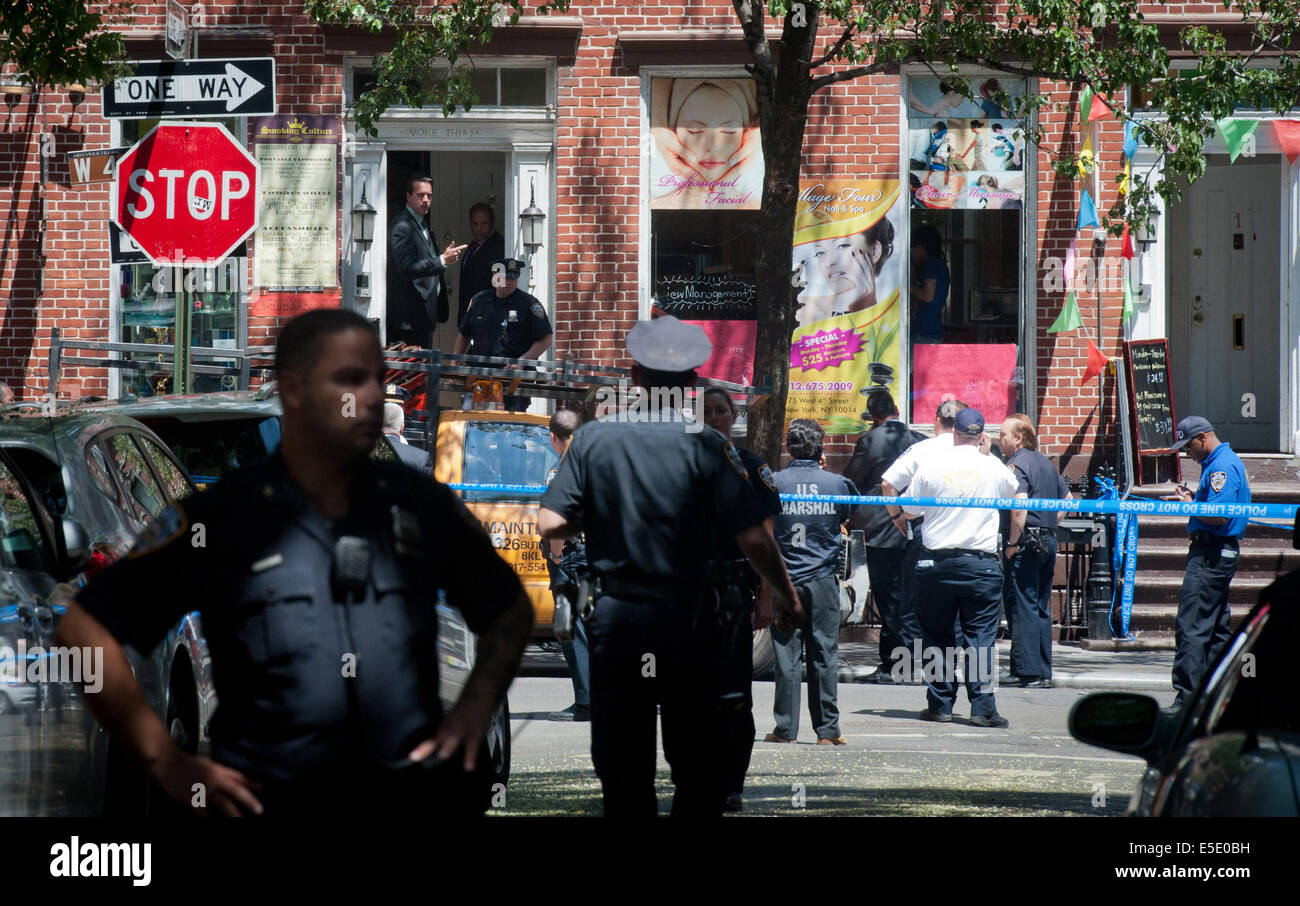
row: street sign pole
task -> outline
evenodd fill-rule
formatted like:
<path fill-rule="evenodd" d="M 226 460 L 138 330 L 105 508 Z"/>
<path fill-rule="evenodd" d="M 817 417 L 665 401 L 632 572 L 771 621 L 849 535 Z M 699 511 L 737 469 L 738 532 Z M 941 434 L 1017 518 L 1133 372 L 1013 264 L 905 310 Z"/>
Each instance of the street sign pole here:
<path fill-rule="evenodd" d="M 187 299 L 185 285 L 185 268 L 177 266 L 173 271 L 176 277 L 176 297 L 174 343 L 174 361 L 172 393 L 193 393 L 191 367 L 191 345 L 192 329 L 191 304 Z"/>

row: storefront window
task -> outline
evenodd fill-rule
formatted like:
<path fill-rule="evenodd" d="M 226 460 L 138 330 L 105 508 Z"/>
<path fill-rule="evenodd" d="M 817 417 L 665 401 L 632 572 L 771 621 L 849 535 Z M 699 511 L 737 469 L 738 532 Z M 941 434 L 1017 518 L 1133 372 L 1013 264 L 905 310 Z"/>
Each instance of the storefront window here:
<path fill-rule="evenodd" d="M 191 307 L 191 343 L 192 347 L 239 348 L 243 340 L 239 307 L 245 291 L 246 257 L 234 255 L 213 268 L 160 269 L 147 262 L 118 265 L 118 314 L 121 342 L 158 344 L 171 350 L 174 346 L 174 327 L 178 292 L 183 292 Z M 170 370 L 120 369 L 117 394 L 151 395 L 173 391 Z M 132 146 L 157 125 L 158 120 L 120 120 L 120 145 Z M 238 382 L 235 375 L 193 374 L 193 385 L 196 392 L 236 389 Z M 238 139 L 243 134 L 238 118 L 219 121 Z M 199 359 L 195 364 L 235 366 L 235 359 Z M 150 357 L 125 354 L 124 359 L 145 359 Z"/>
<path fill-rule="evenodd" d="M 714 345 L 713 357 L 698 371 L 703 376 L 745 384 L 752 383 L 756 320 L 755 244 L 762 190 L 763 164 L 753 81 L 745 78 L 653 78 L 650 87 L 650 129 L 652 141 L 649 181 L 651 220 L 651 291 L 655 314 L 670 314 L 703 327 Z"/>
<path fill-rule="evenodd" d="M 998 106 L 999 97 L 1024 95 L 1024 80 L 990 78 L 970 80 L 976 99 L 971 100 L 953 86 L 934 77 L 909 80 L 908 99 L 911 216 L 909 300 L 912 422 L 929 423 L 942 400 L 955 397 L 981 409 L 990 425 L 998 423 L 1010 412 L 1025 411 L 1023 326 L 1020 315 L 1025 153 L 1024 127 Z"/>

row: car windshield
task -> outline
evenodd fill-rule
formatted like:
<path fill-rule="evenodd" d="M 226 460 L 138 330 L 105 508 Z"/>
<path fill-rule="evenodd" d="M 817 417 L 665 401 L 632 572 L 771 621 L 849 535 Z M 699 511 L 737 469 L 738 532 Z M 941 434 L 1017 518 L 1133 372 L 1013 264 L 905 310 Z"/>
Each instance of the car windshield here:
<path fill-rule="evenodd" d="M 545 425 L 510 422 L 472 422 L 467 424 L 465 433 L 463 479 L 465 483 L 478 484 L 543 485 L 549 472 L 559 460 L 549 444 L 549 430 Z M 478 501 L 512 499 L 536 499 L 514 493 L 495 491 L 468 491 L 463 494 L 466 501 Z"/>
<path fill-rule="evenodd" d="M 188 472 L 197 485 L 204 486 L 214 483 L 235 469 L 268 455 L 278 446 L 280 435 L 278 418 L 271 416 L 251 416 L 244 418 L 226 418 L 197 421 L 183 421 L 173 418 L 143 419 L 165 442 Z"/>

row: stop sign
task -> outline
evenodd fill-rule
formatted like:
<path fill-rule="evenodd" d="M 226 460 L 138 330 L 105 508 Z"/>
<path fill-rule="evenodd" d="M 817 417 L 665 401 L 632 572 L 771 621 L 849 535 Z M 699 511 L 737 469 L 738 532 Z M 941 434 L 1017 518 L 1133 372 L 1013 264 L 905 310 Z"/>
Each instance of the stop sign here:
<path fill-rule="evenodd" d="M 228 256 L 257 227 L 257 200 L 258 162 L 219 124 L 189 122 L 157 125 L 118 161 L 114 182 L 113 219 L 157 266 L 213 266 Z"/>

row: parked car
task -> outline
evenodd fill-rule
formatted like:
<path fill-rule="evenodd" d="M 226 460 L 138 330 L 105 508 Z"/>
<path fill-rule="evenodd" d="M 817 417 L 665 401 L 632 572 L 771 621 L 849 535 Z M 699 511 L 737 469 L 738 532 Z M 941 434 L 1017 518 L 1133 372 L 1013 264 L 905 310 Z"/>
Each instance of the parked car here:
<path fill-rule="evenodd" d="M 1100 747 L 1143 757 L 1149 764 L 1127 809 L 1131 816 L 1299 816 L 1300 810 L 1300 709 L 1293 690 L 1291 646 L 1300 626 L 1300 569 L 1280 579 L 1261 592 L 1260 599 L 1233 636 L 1221 657 L 1211 666 L 1197 691 L 1178 709 L 1162 710 L 1150 696 L 1119 692 L 1093 693 L 1076 703 L 1069 717 L 1070 732 L 1079 740 Z"/>
<path fill-rule="evenodd" d="M 137 813 L 145 809 L 150 792 L 147 778 L 106 734 L 84 706 L 74 676 L 32 670 L 55 662 L 44 655 L 64 608 L 49 601 L 56 581 L 78 582 L 124 555 L 146 523 L 173 502 L 193 492 L 193 484 L 160 439 L 137 421 L 121 415 L 97 412 L 60 415 L 13 417 L 0 421 L 0 483 L 5 497 L 0 590 L 0 654 L 15 653 L 11 662 L 0 667 L 13 680 L 5 686 L 32 714 L 11 713 L 1 736 L 7 780 L 29 784 L 29 792 L 16 797 L 0 791 L 0 813 L 93 814 L 105 811 Z M 191 614 L 179 622 L 153 652 L 126 652 L 147 697 L 179 745 L 194 753 L 207 746 L 206 727 L 215 701 L 203 638 Z"/>

